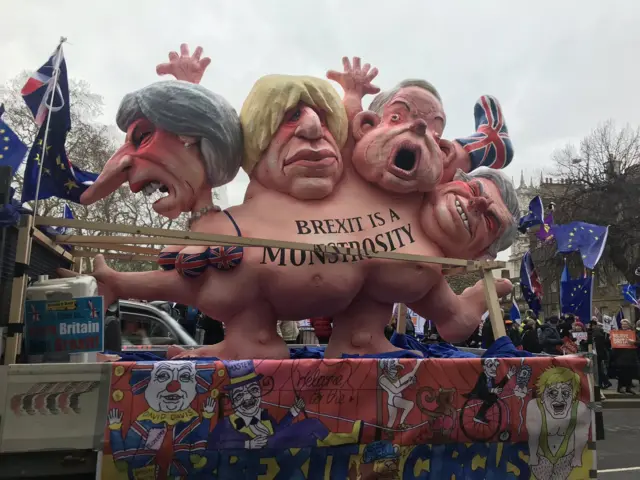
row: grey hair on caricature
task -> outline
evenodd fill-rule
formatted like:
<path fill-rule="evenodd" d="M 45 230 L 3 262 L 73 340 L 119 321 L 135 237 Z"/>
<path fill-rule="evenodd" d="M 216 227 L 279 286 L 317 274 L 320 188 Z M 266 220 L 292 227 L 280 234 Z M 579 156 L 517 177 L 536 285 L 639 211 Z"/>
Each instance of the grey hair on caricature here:
<path fill-rule="evenodd" d="M 385 105 L 403 88 L 414 87 L 420 88 L 429 92 L 435 96 L 440 102 L 442 104 L 441 96 L 433 84 L 424 80 L 416 79 L 407 79 L 400 82 L 390 90 L 379 93 L 373 100 L 368 109 L 379 115 L 381 115 Z"/>
<path fill-rule="evenodd" d="M 138 119 L 146 119 L 156 126 L 177 135 L 196 137 L 200 139 L 199 143 L 208 180 L 214 188 L 228 183 L 236 176 L 242 162 L 243 143 L 240 122 L 237 112 L 223 97 L 210 91 L 201 85 L 176 80 L 155 83 L 126 95 L 122 100 L 116 116 L 116 121 L 119 128 L 126 132 L 129 126 Z"/>
<path fill-rule="evenodd" d="M 456 173 L 455 179 L 463 180 L 467 182 L 474 178 L 483 178 L 492 181 L 498 189 L 505 205 L 510 213 L 513 220 L 505 229 L 501 236 L 488 248 L 487 253 L 494 259 L 498 253 L 510 247 L 517 236 L 517 227 L 520 215 L 518 200 L 515 188 L 512 183 L 506 175 L 498 170 L 487 167 L 479 167 L 469 173 L 465 173 L 460 170 Z"/>

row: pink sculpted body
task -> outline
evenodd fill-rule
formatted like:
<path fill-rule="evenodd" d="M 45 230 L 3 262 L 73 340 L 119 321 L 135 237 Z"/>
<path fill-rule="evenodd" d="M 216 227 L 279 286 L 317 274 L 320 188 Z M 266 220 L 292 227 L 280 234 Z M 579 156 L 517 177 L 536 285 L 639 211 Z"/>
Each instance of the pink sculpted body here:
<path fill-rule="evenodd" d="M 440 140 L 446 119 L 438 96 L 414 85 L 400 89 L 384 102 L 379 113 L 361 111 L 361 97 L 379 90 L 370 84 L 377 72 L 355 58 L 352 66 L 346 59 L 344 73 L 331 72 L 327 75 L 344 86 L 345 108 L 328 82 L 311 77 L 271 76 L 260 78 L 246 100 L 239 118 L 244 135 L 241 160 L 236 147 L 238 122 L 220 99 L 211 97 L 212 113 L 201 107 L 184 115 L 217 115 L 216 122 L 197 132 L 185 120 L 166 125 L 154 120 L 158 112 L 127 112 L 125 100 L 120 125 L 127 133 L 127 142 L 105 167 L 103 174 L 86 196 L 87 204 L 98 200 L 128 181 L 133 191 L 161 189 L 168 195 L 153 205 L 158 213 L 171 217 L 188 210 L 193 213 L 192 231 L 350 247 L 352 255 L 283 250 L 278 248 L 168 247 L 163 260 L 174 270 L 133 273 L 114 272 L 98 259 L 95 275 L 107 300 L 124 297 L 154 300 L 169 300 L 195 306 L 211 317 L 226 322 L 225 342 L 183 354 L 229 358 L 287 358 L 288 349 L 276 333 L 276 320 L 333 316 L 334 330 L 326 355 L 335 357 L 345 353 L 375 353 L 395 349 L 382 335 L 394 302 L 406 303 L 436 323 L 442 336 L 452 341 L 463 340 L 473 331 L 486 307 L 480 283 L 458 296 L 452 292 L 437 265 L 366 258 L 369 253 L 384 251 L 436 256 L 458 253 L 481 256 L 509 225 L 509 211 L 500 205 L 500 192 L 486 179 L 458 181 L 454 186 L 464 198 L 464 211 L 474 229 L 467 228 L 462 217 L 445 217 L 446 204 L 452 200 L 455 213 L 458 199 L 438 185 L 451 166 L 466 162 L 460 146 Z M 241 164 L 251 178 L 244 203 L 221 212 L 213 207 L 210 188 L 230 181 Z M 182 64 L 190 64 L 199 75 L 183 76 L 184 81 L 201 77 L 199 51 L 190 59 L 183 49 Z M 446 248 L 452 235 L 469 235 L 467 252 Z M 199 86 L 175 82 L 189 99 L 208 94 Z M 498 282 L 499 295 L 511 290 L 509 282 Z M 140 93 L 162 100 L 163 90 Z M 177 73 L 165 66 L 161 73 Z"/>

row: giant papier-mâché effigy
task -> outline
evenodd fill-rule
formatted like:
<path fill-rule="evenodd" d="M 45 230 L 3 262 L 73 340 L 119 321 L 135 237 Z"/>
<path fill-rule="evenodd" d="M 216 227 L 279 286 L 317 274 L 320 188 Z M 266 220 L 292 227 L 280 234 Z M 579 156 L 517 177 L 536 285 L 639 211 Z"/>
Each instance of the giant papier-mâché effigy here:
<path fill-rule="evenodd" d="M 201 59 L 201 47 L 191 57 L 185 44 L 180 55 L 172 51 L 169 63 L 158 66 L 158 73 L 174 75 L 178 80 L 157 82 L 125 96 L 117 113 L 117 124 L 126 134 L 125 144 L 109 159 L 97 181 L 81 198 L 86 205 L 98 201 L 128 182 L 132 192 L 167 193 L 152 205 L 156 213 L 172 218 L 189 211 L 191 231 L 349 247 L 354 254 L 220 245 L 167 247 L 158 258 L 163 270 L 134 273 L 115 272 L 98 258 L 94 272 L 107 303 L 117 298 L 160 299 L 195 306 L 209 316 L 225 323 L 225 341 L 193 351 L 188 355 L 223 358 L 289 358 L 288 348 L 276 332 L 277 320 L 332 316 L 334 329 L 325 355 L 338 358 L 342 353 L 369 354 L 395 350 L 382 333 L 394 303 L 403 303 L 435 324 L 444 340 L 463 341 L 474 331 L 487 307 L 482 282 L 456 295 L 447 284 L 440 265 L 367 258 L 370 253 L 391 252 L 469 259 L 492 257 L 512 243 L 520 210 L 512 183 L 500 171 L 514 156 L 502 109 L 495 97 L 481 96 L 474 107 L 476 133 L 450 142 L 442 137 L 447 119 L 439 92 L 425 80 L 405 80 L 382 94 L 372 83 L 378 71 L 358 59 L 343 59 L 343 72 L 329 71 L 327 75 L 344 89 L 343 100 L 329 81 L 309 76 L 267 75 L 257 80 L 238 114 L 225 99 L 198 84 L 210 59 Z M 241 166 L 250 178 L 243 204 L 221 211 L 212 201 L 212 189 L 232 181 Z M 510 282 L 496 279 L 498 296 L 512 291 Z M 364 95 L 377 93 L 368 110 L 361 108 Z"/>

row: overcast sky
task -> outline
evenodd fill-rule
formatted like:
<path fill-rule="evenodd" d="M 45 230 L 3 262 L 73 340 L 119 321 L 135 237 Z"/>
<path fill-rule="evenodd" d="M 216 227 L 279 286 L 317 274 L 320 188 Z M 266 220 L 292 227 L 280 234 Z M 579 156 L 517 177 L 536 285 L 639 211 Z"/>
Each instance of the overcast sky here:
<path fill-rule="evenodd" d="M 549 158 L 554 149 L 578 140 L 604 120 L 613 119 L 620 124 L 640 124 L 640 1 L 562 0 L 528 2 L 507 0 L 462 0 L 418 1 L 386 0 L 346 1 L 330 0 L 174 1 L 110 0 L 106 2 L 31 0 L 11 3 L 11 8 L 2 8 L 0 47 L 0 84 L 26 69 L 36 69 L 49 57 L 61 35 L 68 37 L 65 53 L 70 76 L 89 81 L 93 90 L 105 98 L 105 123 L 112 123 L 122 95 L 156 81 L 155 66 L 184 41 L 193 47 L 200 44 L 213 60 L 202 84 L 226 97 L 238 110 L 256 78 L 269 73 L 291 73 L 323 76 L 327 68 L 340 68 L 342 55 L 358 55 L 381 70 L 376 83 L 384 89 L 408 77 L 428 79 L 441 91 L 448 119 L 445 137 L 453 138 L 473 132 L 473 105 L 480 94 L 493 94 L 501 102 L 517 155 L 507 171 L 518 182 L 521 170 L 538 179 L 541 169 L 552 169 Z M 227 189 L 230 204 L 241 203 L 248 179 L 242 172 Z"/>

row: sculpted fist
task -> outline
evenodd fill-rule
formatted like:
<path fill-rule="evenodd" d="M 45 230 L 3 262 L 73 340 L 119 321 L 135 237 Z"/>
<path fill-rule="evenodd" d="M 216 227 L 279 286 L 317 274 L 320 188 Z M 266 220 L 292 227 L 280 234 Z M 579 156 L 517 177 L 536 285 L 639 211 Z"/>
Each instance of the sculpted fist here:
<path fill-rule="evenodd" d="M 105 309 L 115 302 L 119 298 L 116 287 L 117 283 L 115 276 L 116 272 L 107 265 L 103 255 L 100 254 L 95 257 L 93 266 L 94 270 L 91 275 L 96 279 L 98 286 L 98 294 L 104 297 L 103 304 Z M 71 278 L 79 276 L 81 274 L 65 269 L 58 269 L 57 274 L 62 278 Z"/>
<path fill-rule="evenodd" d="M 371 84 L 371 81 L 377 76 L 378 72 L 377 67 L 372 69 L 369 63 L 365 63 L 362 67 L 360 57 L 353 57 L 353 66 L 347 57 L 342 57 L 344 73 L 333 70 L 327 72 L 327 78 L 336 82 L 341 85 L 345 93 L 356 93 L 361 97 L 368 94 L 377 94 L 381 89 Z"/>
<path fill-rule="evenodd" d="M 108 420 L 109 425 L 115 425 L 120 424 L 122 423 L 123 413 L 121 412 L 117 409 L 111 409 L 108 414 L 107 420 Z"/>
<path fill-rule="evenodd" d="M 176 51 L 169 52 L 169 63 L 159 64 L 156 68 L 157 75 L 172 75 L 178 80 L 186 81 L 195 84 L 199 84 L 206 69 L 211 62 L 210 57 L 200 58 L 203 51 L 202 47 L 198 46 L 191 57 L 187 43 L 180 46 L 180 56 Z"/>

